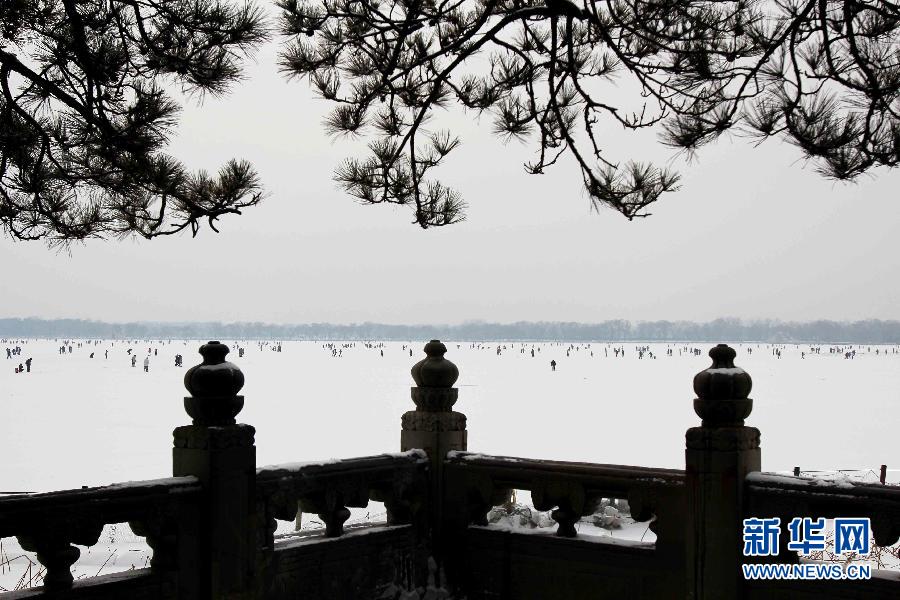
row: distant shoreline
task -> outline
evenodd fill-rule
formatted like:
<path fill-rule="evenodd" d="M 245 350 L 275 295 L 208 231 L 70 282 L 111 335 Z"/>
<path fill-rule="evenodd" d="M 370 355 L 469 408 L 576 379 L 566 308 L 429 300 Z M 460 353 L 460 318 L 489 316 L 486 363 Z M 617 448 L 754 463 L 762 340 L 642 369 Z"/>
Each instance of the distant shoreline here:
<path fill-rule="evenodd" d="M 889 320 L 784 322 L 775 320 L 751 321 L 729 318 L 700 323 L 688 321 L 637 321 L 611 320 L 593 324 L 566 322 L 522 322 L 512 323 L 466 322 L 455 325 L 400 325 L 375 323 L 341 324 L 322 323 L 282 325 L 247 322 L 230 323 L 204 322 L 185 323 L 147 322 L 113 323 L 90 320 L 68 319 L 1 318 L 0 323 L 0 338 L 89 339 L 210 339 L 308 341 L 401 341 L 437 339 L 448 341 L 482 341 L 518 343 L 566 342 L 589 343 L 713 343 L 719 342 L 782 344 L 900 344 L 900 321 Z"/>

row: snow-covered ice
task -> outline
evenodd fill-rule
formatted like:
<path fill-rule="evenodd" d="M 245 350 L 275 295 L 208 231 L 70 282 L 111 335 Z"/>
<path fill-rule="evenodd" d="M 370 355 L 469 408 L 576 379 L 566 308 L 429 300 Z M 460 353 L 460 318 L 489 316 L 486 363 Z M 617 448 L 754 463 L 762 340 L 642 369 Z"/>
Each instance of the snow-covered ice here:
<path fill-rule="evenodd" d="M 460 369 L 457 409 L 468 416 L 469 450 L 486 454 L 674 468 L 683 468 L 684 431 L 700 422 L 692 409 L 692 375 L 710 365 L 709 357 L 677 352 L 685 346 L 707 349 L 713 344 L 673 344 L 674 356 L 665 356 L 666 344 L 649 344 L 655 358 L 636 359 L 635 344 L 614 344 L 625 349 L 626 358 L 615 358 L 600 342 L 566 351 L 568 344 L 535 343 L 535 359 L 530 356 L 531 344 L 508 343 L 498 356 L 495 341 L 472 349 L 470 343 L 449 342 L 447 355 Z M 20 357 L 0 358 L 0 409 L 2 416 L 0 492 L 50 490 L 163 477 L 171 474 L 171 430 L 190 421 L 182 406 L 184 371 L 200 361 L 198 341 L 162 343 L 102 343 L 73 349 L 73 354 L 58 355 L 59 341 L 28 341 Z M 336 359 L 318 342 L 284 342 L 280 353 L 247 340 L 243 359 L 233 350 L 227 357 L 245 372 L 245 407 L 238 419 L 257 428 L 258 465 L 326 460 L 399 451 L 400 415 L 411 408 L 409 368 L 422 357 L 422 342 L 412 342 L 413 357 L 400 341 L 384 343 L 384 356 L 358 342 Z M 835 354 L 810 355 L 806 346 L 787 346 L 778 360 L 767 345 L 737 345 L 736 364 L 752 375 L 754 407 L 748 423 L 762 430 L 763 466 L 768 471 L 855 469 L 900 468 L 892 463 L 900 387 L 900 356 L 890 347 L 859 347 L 855 360 Z M 130 365 L 129 347 L 143 359 L 149 346 L 160 352 L 151 356 L 149 373 Z M 32 373 L 14 374 L 14 367 L 33 356 Z M 174 354 L 184 354 L 184 368 L 174 367 Z M 559 364 L 554 373 L 548 365 L 552 358 Z"/>

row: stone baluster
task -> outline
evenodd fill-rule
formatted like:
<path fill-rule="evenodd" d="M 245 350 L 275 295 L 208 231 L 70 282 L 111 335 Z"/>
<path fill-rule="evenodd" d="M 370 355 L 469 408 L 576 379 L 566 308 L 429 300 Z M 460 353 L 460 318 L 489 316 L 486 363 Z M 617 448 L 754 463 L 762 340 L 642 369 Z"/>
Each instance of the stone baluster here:
<path fill-rule="evenodd" d="M 179 589 L 184 590 L 186 586 L 196 590 L 187 593 L 186 597 L 236 600 L 253 597 L 253 587 L 258 568 L 257 544 L 258 528 L 255 497 L 256 463 L 253 426 L 236 423 L 235 418 L 243 407 L 244 397 L 238 394 L 244 382 L 244 376 L 237 366 L 224 360 L 229 351 L 227 345 L 212 341 L 199 348 L 204 362 L 185 372 L 184 383 L 191 395 L 184 398 L 184 408 L 194 423 L 174 429 L 173 471 L 175 476 L 197 476 L 204 489 L 201 518 L 197 524 L 196 547 L 191 550 L 181 548 Z"/>
<path fill-rule="evenodd" d="M 568 481 L 552 481 L 535 482 L 532 486 L 532 501 L 535 508 L 541 511 L 552 510 L 551 516 L 558 524 L 556 535 L 562 537 L 575 537 L 577 533 L 575 525 L 585 513 L 585 509 L 588 505 L 584 487 L 580 484 Z"/>
<path fill-rule="evenodd" d="M 143 536 L 147 544 L 153 551 L 150 567 L 156 571 L 169 571 L 177 569 L 178 545 L 179 538 L 178 531 L 178 520 L 177 515 L 160 512 L 154 513 L 137 520 L 129 521 L 129 526 L 136 535 Z"/>
<path fill-rule="evenodd" d="M 707 600 L 742 597 L 741 564 L 743 560 L 742 527 L 746 475 L 761 468 L 759 429 L 744 426 L 744 421 L 751 413 L 753 400 L 748 397 L 752 386 L 751 376 L 733 363 L 736 351 L 721 343 L 709 351 L 713 365 L 694 377 L 694 410 L 702 420 L 701 426 L 688 429 L 686 436 L 686 490 L 687 500 L 686 539 L 687 597 L 692 600 Z"/>
<path fill-rule="evenodd" d="M 373 486 L 370 492 L 372 499 L 383 502 L 385 506 L 388 525 L 396 525 L 411 524 L 422 511 L 425 493 L 420 482 L 414 474 L 396 475 L 389 483 Z"/>
<path fill-rule="evenodd" d="M 72 565 L 77 561 L 80 555 L 80 549 L 73 545 L 66 539 L 50 534 L 40 536 L 21 535 L 17 537 L 22 548 L 36 553 L 38 561 L 44 566 L 46 570 L 43 580 L 43 585 L 46 590 L 63 590 L 71 588 L 73 581 L 71 570 Z"/>
<path fill-rule="evenodd" d="M 71 572 L 71 568 L 80 556 L 80 549 L 63 540 L 50 538 L 43 540 L 39 540 L 33 548 L 36 552 L 38 561 L 45 566 L 46 571 L 42 585 L 49 590 L 70 588 L 73 582 L 73 576 Z"/>
<path fill-rule="evenodd" d="M 76 521 L 64 519 L 55 522 L 43 523 L 27 528 L 25 533 L 16 536 L 23 550 L 35 552 L 38 560 L 46 569 L 43 581 L 44 591 L 51 592 L 71 589 L 74 580 L 71 569 L 80 556 L 81 551 L 76 545 L 92 546 L 96 544 L 103 529 L 102 521 L 89 519 Z"/>
<path fill-rule="evenodd" d="M 343 528 L 344 524 L 352 514 L 348 506 L 365 508 L 368 503 L 367 487 L 363 486 L 358 489 L 347 492 L 336 488 L 332 488 L 313 496 L 301 497 L 299 501 L 299 509 L 304 512 L 313 513 L 317 515 L 325 525 L 325 537 L 338 537 L 344 534 Z"/>

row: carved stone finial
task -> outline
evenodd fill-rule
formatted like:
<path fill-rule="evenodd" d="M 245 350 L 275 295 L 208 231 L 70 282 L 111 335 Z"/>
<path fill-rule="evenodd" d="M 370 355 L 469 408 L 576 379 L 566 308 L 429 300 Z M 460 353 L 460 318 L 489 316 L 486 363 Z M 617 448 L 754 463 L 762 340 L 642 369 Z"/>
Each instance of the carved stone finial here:
<path fill-rule="evenodd" d="M 456 400 L 458 392 L 453 386 L 458 379 L 459 371 L 455 364 L 443 357 L 447 350 L 445 345 L 438 340 L 432 340 L 425 345 L 424 350 L 427 356 L 412 367 L 411 374 L 417 386 L 412 388 L 412 397 L 418 409 L 430 412 L 438 412 L 449 411 Z"/>
<path fill-rule="evenodd" d="M 411 370 L 411 374 L 417 386 L 433 388 L 451 388 L 459 377 L 459 371 L 455 364 L 443 357 L 447 350 L 445 345 L 438 340 L 432 340 L 423 347 L 427 357 L 414 365 Z"/>
<path fill-rule="evenodd" d="M 244 399 L 237 394 L 244 385 L 244 375 L 236 365 L 224 360 L 230 349 L 218 341 L 210 341 L 198 350 L 204 359 L 202 363 L 191 368 L 185 373 L 184 384 L 191 396 L 184 399 L 185 410 L 193 419 L 195 425 L 217 426 L 235 424 L 234 417 L 242 410 Z"/>
<path fill-rule="evenodd" d="M 745 418 L 752 412 L 752 400 L 748 396 L 752 387 L 752 379 L 746 371 L 734 365 L 735 350 L 724 344 L 719 344 L 710 350 L 709 355 L 713 360 L 713 364 L 707 369 L 698 373 L 694 378 L 693 383 L 694 390 L 698 397 L 694 401 L 694 410 L 703 420 L 703 426 L 710 427 L 743 426 Z"/>
<path fill-rule="evenodd" d="M 199 351 L 204 359 L 201 364 L 193 367 L 185 373 L 184 384 L 193 397 L 214 397 L 235 396 L 244 384 L 244 375 L 236 365 L 225 360 L 225 356 L 229 353 L 228 346 L 217 341 L 211 341 L 200 347 Z"/>

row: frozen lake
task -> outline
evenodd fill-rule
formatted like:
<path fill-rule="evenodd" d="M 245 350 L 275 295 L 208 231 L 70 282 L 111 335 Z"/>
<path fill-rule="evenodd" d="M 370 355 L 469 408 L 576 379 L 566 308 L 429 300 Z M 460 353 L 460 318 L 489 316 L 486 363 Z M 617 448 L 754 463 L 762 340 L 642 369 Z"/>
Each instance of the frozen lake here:
<path fill-rule="evenodd" d="M 574 344 L 544 344 L 448 342 L 448 357 L 459 366 L 459 400 L 455 408 L 468 416 L 470 451 L 537 458 L 683 468 L 684 430 L 700 422 L 692 410 L 694 374 L 709 366 L 708 344 L 648 344 L 655 358 L 638 359 L 635 343 Z M 60 340 L 30 340 L 22 345 L 22 354 L 7 360 L 0 342 L 0 492 L 41 491 L 169 476 L 173 428 L 190 422 L 182 407 L 184 370 L 202 360 L 197 351 L 201 342 L 109 342 L 73 344 L 72 354 L 59 355 Z M 408 344 L 387 341 L 382 348 L 367 348 L 359 341 L 336 357 L 320 342 L 284 342 L 280 353 L 252 341 L 239 342 L 247 352 L 242 359 L 234 349 L 227 358 L 240 366 L 246 376 L 245 407 L 238 419 L 257 428 L 258 465 L 367 455 L 399 450 L 400 415 L 411 408 L 409 367 L 423 357 L 424 340 Z M 747 423 L 762 430 L 763 468 L 768 471 L 811 470 L 899 468 L 900 460 L 896 447 L 900 393 L 900 354 L 896 347 L 858 346 L 852 361 L 822 346 L 820 354 L 809 354 L 809 346 L 780 346 L 782 357 L 777 359 L 770 344 L 735 344 L 737 363 L 752 375 L 754 410 Z M 32 373 L 15 374 L 14 367 L 32 356 Z M 141 367 L 149 347 L 154 349 L 148 374 Z M 625 348 L 625 358 L 614 358 L 612 347 Z M 174 355 L 184 355 L 184 368 L 174 367 Z M 128 347 L 141 357 L 132 369 Z M 703 349 L 699 357 L 684 350 L 692 346 Z M 551 358 L 559 363 L 555 373 L 549 368 Z"/>

